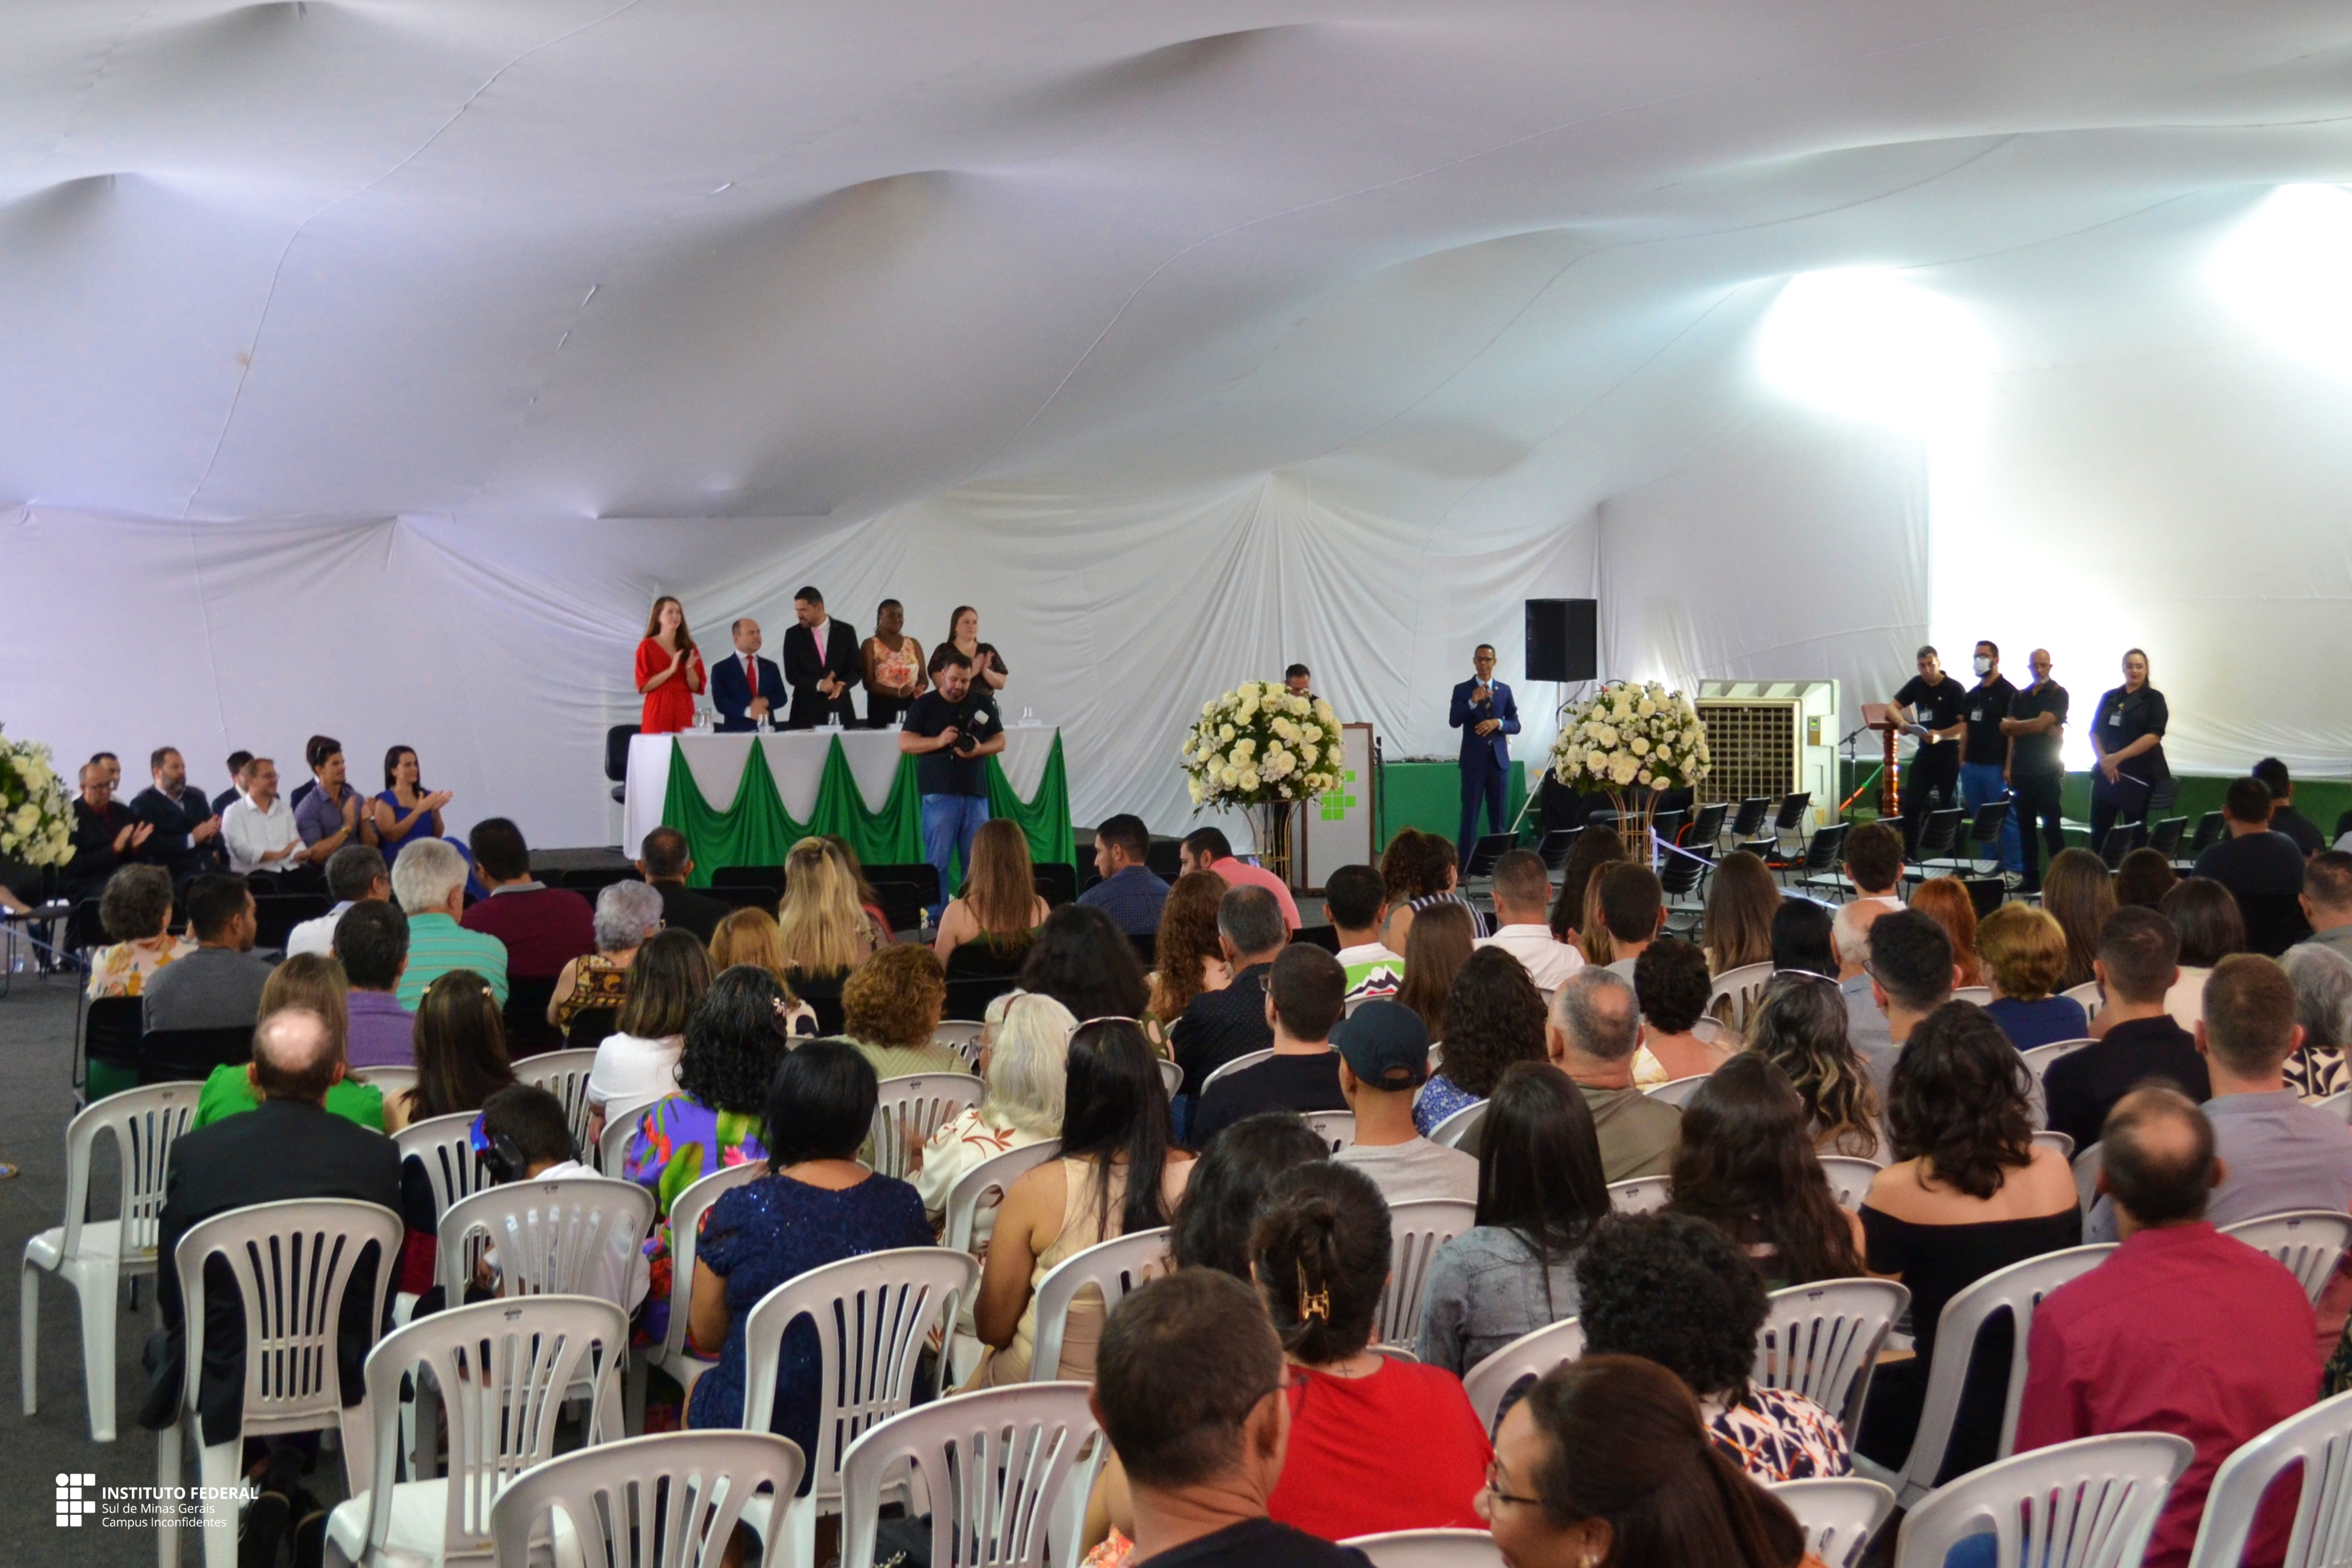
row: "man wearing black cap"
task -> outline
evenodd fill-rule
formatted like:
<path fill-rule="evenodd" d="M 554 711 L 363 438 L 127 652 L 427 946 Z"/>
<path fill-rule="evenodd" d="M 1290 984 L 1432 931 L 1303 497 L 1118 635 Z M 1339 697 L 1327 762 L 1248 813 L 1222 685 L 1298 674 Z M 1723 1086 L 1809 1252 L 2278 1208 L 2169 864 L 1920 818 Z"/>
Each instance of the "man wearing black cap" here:
<path fill-rule="evenodd" d="M 1423 1023 L 1414 1010 L 1391 1001 L 1371 1001 L 1341 1022 L 1332 1038 L 1339 1057 L 1339 1086 L 1355 1118 L 1354 1142 L 1334 1158 L 1354 1165 L 1372 1179 L 1391 1205 L 1430 1199 L 1477 1201 L 1478 1164 L 1470 1154 L 1433 1142 L 1417 1132 L 1412 1112 L 1415 1093 L 1426 1078 L 1429 1043 Z"/>
<path fill-rule="evenodd" d="M 1335 1110 L 1348 1109 L 1340 1089 L 1339 1058 L 1329 1045 L 1330 1031 L 1341 1016 L 1346 985 L 1344 971 L 1334 955 L 1313 944 L 1297 943 L 1283 947 L 1265 974 L 1265 1017 L 1273 1034 L 1272 1058 L 1226 1074 L 1200 1096 L 1189 1131 L 1192 1147 L 1203 1149 L 1226 1126 L 1255 1113 L 1270 1110 Z"/>

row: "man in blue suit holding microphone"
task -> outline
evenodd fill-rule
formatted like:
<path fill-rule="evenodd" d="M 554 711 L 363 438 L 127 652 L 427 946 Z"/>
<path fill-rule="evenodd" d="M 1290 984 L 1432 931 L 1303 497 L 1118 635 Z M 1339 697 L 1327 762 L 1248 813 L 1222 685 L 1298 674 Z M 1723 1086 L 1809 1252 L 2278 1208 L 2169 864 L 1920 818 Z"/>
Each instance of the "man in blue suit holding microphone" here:
<path fill-rule="evenodd" d="M 1480 804 L 1486 803 L 1492 833 L 1507 832 L 1507 779 L 1510 758 L 1507 737 L 1520 731 L 1520 722 L 1509 687 L 1492 679 L 1496 658 L 1493 646 L 1482 644 L 1474 651 L 1475 678 L 1454 688 L 1448 724 L 1464 731 L 1460 754 L 1462 816 L 1458 847 L 1461 862 L 1466 868 L 1476 839 Z"/>

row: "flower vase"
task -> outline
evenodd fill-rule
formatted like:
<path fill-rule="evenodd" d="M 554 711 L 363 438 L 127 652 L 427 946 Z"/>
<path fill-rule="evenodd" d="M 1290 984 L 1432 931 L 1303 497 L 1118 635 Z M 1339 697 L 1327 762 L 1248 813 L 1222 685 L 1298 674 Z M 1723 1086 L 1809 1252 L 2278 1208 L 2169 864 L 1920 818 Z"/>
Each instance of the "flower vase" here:
<path fill-rule="evenodd" d="M 1263 868 L 1275 873 L 1286 886 L 1291 886 L 1291 846 L 1294 814 L 1292 802 L 1269 802 L 1251 808 L 1258 859 Z"/>

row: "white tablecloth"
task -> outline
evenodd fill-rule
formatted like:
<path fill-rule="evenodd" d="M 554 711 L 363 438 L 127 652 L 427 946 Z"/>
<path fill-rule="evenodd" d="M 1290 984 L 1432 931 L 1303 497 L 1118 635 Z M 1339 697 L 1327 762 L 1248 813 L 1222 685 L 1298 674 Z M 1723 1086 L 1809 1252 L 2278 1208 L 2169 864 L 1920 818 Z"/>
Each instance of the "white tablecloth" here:
<path fill-rule="evenodd" d="M 761 745 L 785 809 L 796 820 L 806 821 L 813 812 L 830 745 L 838 739 L 862 797 L 870 809 L 878 809 L 886 801 L 899 764 L 897 730 L 795 731 L 771 734 L 688 732 L 632 738 L 628 761 L 622 847 L 634 858 L 646 835 L 663 823 L 674 743 L 682 748 L 697 785 L 712 809 L 723 811 L 731 806 L 752 744 Z M 1042 727 L 1007 729 L 1007 746 L 998 758 L 1015 794 L 1027 800 L 1038 790 L 1057 730 Z"/>

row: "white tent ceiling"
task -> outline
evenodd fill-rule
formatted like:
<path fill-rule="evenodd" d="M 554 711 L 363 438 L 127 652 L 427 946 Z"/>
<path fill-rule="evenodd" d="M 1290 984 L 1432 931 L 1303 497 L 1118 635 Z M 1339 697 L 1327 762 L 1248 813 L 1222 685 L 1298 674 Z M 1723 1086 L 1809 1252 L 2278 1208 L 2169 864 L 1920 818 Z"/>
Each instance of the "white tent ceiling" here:
<path fill-rule="evenodd" d="M 1128 518 L 1195 519 L 1200 498 L 1273 485 L 1310 501 L 1329 546 L 1366 541 L 1354 594 L 1391 600 L 1405 647 L 1326 652 L 1338 688 L 1416 750 L 1444 742 L 1429 694 L 1473 633 L 1504 641 L 1521 595 L 1618 586 L 1683 597 L 1695 638 L 1630 601 L 1612 608 L 1616 672 L 1898 673 L 1927 585 L 1860 580 L 1892 608 L 1824 610 L 1832 593 L 1763 615 L 1639 545 L 1667 494 L 1736 542 L 1740 489 L 1795 451 L 1867 444 L 1872 472 L 1892 438 L 1790 420 L 1748 369 L 1753 328 L 1789 274 L 1833 266 L 1891 266 L 1969 301 L 1992 332 L 2001 402 L 2000 509 L 2028 542 L 2080 522 L 2089 561 L 2180 490 L 2125 471 L 2203 437 L 2219 362 L 2313 420 L 2287 436 L 2263 419 L 2200 453 L 2200 472 L 2230 494 L 2294 444 L 2300 528 L 2342 526 L 2339 384 L 2273 362 L 2194 282 L 2215 240 L 2277 184 L 2352 179 L 2352 5 L 2032 3 L 1587 4 L 793 4 L 774 0 L 418 0 L 225 5 L 157 0 L 16 0 L 0 15 L 0 500 L 58 520 L 37 560 L 68 582 L 109 560 L 158 582 L 204 575 L 184 521 L 341 526 L 417 518 L 597 622 L 594 682 L 567 689 L 577 759 L 625 696 L 625 649 L 650 583 L 706 587 L 698 625 L 749 608 L 772 617 L 812 559 L 830 562 L 856 605 L 915 579 L 942 585 L 913 616 L 927 642 L 961 576 L 934 557 L 1014 554 L 995 626 L 1050 611 L 1020 589 L 1087 539 L 1106 497 Z M 1076 770 L 1081 815 L 1173 790 L 1157 734 Z M 73 608 L 4 653 L 11 688 L 65 652 L 120 648 Z M 67 743 L 143 742 L 37 698 L 13 705 Z M 1215 683 L 1299 645 L 1280 602 Z M 759 519 L 750 534 L 690 524 L 620 550 L 604 521 Z M 222 700 L 222 738 L 266 720 L 298 739 L 328 718 Z M 1066 723 L 1080 708 L 1047 637 L 1030 658 Z M 583 549 L 611 566 L 599 587 L 563 582 L 550 563 Z M 1899 482 L 1838 526 L 1901 526 Z M 2168 434 L 2129 408 L 2153 386 L 2178 391 Z M 2038 452 L 2089 401 L 2115 417 Z M 590 784 L 552 832 L 597 831 Z M 1234 635 L 1206 609 L 1176 629 L 1205 640 Z M 2174 530 L 2210 528 L 2215 506 L 2182 503 Z M 1432 558 L 1474 561 L 1474 595 Z M 1859 636 L 1832 657 L 1788 650 Z"/>

